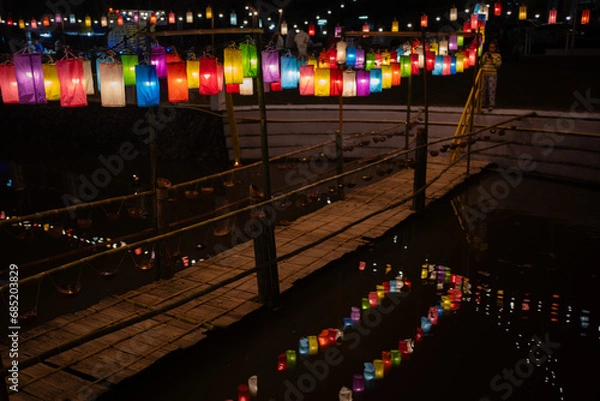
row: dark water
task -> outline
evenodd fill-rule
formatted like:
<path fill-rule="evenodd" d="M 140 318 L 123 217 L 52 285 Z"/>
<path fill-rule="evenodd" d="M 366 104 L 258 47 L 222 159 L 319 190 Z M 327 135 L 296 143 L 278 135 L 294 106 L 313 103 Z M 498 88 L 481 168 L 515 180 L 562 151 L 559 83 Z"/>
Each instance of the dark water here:
<path fill-rule="evenodd" d="M 600 199 L 598 188 L 589 188 L 528 177 L 504 195 L 491 190 L 499 185 L 500 175 L 490 174 L 438 202 L 422 215 L 409 219 L 372 244 L 365 246 L 318 271 L 284 294 L 280 311 L 258 311 L 227 329 L 216 331 L 194 348 L 168 356 L 144 372 L 113 387 L 101 400 L 218 400 L 237 399 L 237 386 L 258 374 L 259 400 L 336 400 L 342 386 L 352 388 L 352 375 L 362 372 L 364 363 L 381 357 L 381 351 L 397 349 L 400 340 L 413 337 L 429 307 L 437 304 L 450 285 L 445 282 L 440 290 L 432 280 L 421 280 L 421 266 L 425 263 L 449 267 L 452 273 L 467 278 L 472 286 L 457 309 L 443 314 L 438 323 L 415 347 L 414 352 L 364 392 L 352 395 L 354 400 L 439 400 L 459 397 L 466 400 L 598 400 L 600 393 L 594 382 L 600 370 L 600 332 L 596 294 L 599 283 L 595 251 L 600 243 L 598 217 L 595 206 Z M 413 287 L 411 293 L 376 319 L 362 322 L 369 332 L 347 327 L 345 340 L 332 351 L 299 359 L 294 370 L 277 371 L 278 356 L 290 349 L 297 350 L 300 337 L 319 334 L 325 328 L 341 329 L 353 306 L 361 306 L 361 300 L 383 283 L 394 278 L 400 270 Z M 362 260 L 367 266 L 363 272 L 358 267 Z"/>

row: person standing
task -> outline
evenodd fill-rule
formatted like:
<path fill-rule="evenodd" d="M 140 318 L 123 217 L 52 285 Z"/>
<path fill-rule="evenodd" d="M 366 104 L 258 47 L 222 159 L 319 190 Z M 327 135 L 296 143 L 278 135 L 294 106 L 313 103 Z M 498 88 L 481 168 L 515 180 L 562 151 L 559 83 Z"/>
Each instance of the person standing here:
<path fill-rule="evenodd" d="M 307 57 L 308 56 L 307 52 L 308 46 L 310 40 L 310 36 L 303 30 L 299 30 L 296 34 L 294 38 L 294 40 L 298 49 L 299 55 Z"/>
<path fill-rule="evenodd" d="M 484 81 L 483 102 L 483 106 L 488 108 L 488 112 L 492 112 L 495 106 L 496 100 L 496 93 L 498 76 L 497 74 L 502 62 L 502 58 L 498 48 L 498 43 L 494 40 L 489 43 L 487 51 L 483 55 L 480 60 L 480 68 L 481 68 Z"/>

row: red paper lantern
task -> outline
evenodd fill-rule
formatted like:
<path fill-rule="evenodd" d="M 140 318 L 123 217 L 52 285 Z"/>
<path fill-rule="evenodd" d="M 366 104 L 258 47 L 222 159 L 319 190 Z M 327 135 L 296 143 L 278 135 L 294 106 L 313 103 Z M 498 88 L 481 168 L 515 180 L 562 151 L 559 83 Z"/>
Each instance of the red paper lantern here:
<path fill-rule="evenodd" d="M 183 60 L 179 62 L 171 63 L 167 63 L 167 75 L 168 97 L 169 102 L 177 103 L 178 102 L 187 102 L 189 99 L 189 92 L 188 88 L 186 64 Z"/>
<path fill-rule="evenodd" d="M 418 75 L 419 73 L 419 54 L 415 53 L 411 53 L 413 54 L 410 54 L 411 72 L 412 75 Z"/>
<path fill-rule="evenodd" d="M 319 345 L 319 350 L 324 350 L 328 348 L 329 346 L 333 345 L 330 340 L 329 334 L 329 330 L 327 329 L 323 329 L 319 335 L 317 337 Z"/>
<path fill-rule="evenodd" d="M 400 63 L 396 62 L 392 62 L 390 65 L 391 66 L 392 80 L 392 86 L 399 86 L 401 83 L 401 68 Z"/>
<path fill-rule="evenodd" d="M 315 86 L 314 79 L 315 81 L 314 74 L 315 76 L 314 66 L 308 64 L 300 66 L 300 74 L 299 89 L 300 95 L 306 96 L 310 96 L 314 95 Z"/>
<path fill-rule="evenodd" d="M 281 84 L 281 80 L 278 81 L 270 83 L 270 90 L 273 92 L 279 92 L 283 91 L 282 85 Z"/>
<path fill-rule="evenodd" d="M 423 14 L 420 19 L 420 24 L 422 28 L 427 28 L 428 26 L 428 18 L 426 14 Z"/>
<path fill-rule="evenodd" d="M 548 24 L 555 24 L 557 19 L 557 10 L 553 8 L 549 11 L 548 20 Z"/>
<path fill-rule="evenodd" d="M 176 19 L 175 14 L 174 12 L 170 12 L 168 15 L 168 23 L 170 24 L 174 24 L 176 23 Z"/>
<path fill-rule="evenodd" d="M 217 95 L 220 91 L 220 87 L 218 86 L 218 82 L 217 59 L 209 57 L 204 57 L 200 59 L 200 65 L 199 72 L 200 70 L 199 81 L 199 93 L 205 95 Z"/>
<path fill-rule="evenodd" d="M 241 384 L 239 385 L 238 386 L 238 401 L 250 401 L 250 395 L 248 386 L 245 384 Z"/>
<path fill-rule="evenodd" d="M 4 104 L 18 104 L 19 100 L 18 87 L 15 70 L 15 66 L 12 64 L 5 64 L 0 66 L 0 93 Z"/>
<path fill-rule="evenodd" d="M 463 32 L 467 33 L 471 33 L 472 32 L 471 27 L 471 22 L 468 20 L 463 22 Z"/>
<path fill-rule="evenodd" d="M 156 13 L 152 13 L 150 17 L 150 24 L 154 24 L 154 26 L 157 22 L 157 18 Z"/>
<path fill-rule="evenodd" d="M 57 73 L 60 81 L 60 95 L 61 93 L 60 103 L 62 107 L 76 107 L 87 106 L 87 97 L 86 88 L 84 82 L 84 71 L 82 59 L 63 59 L 56 62 Z"/>
<path fill-rule="evenodd" d="M 343 71 L 338 68 L 331 68 L 330 71 L 330 96 L 341 96 L 343 92 Z"/>
<path fill-rule="evenodd" d="M 44 16 L 42 20 L 42 24 L 45 28 L 46 27 L 50 26 L 50 20 L 48 16 Z"/>
<path fill-rule="evenodd" d="M 311 36 L 315 36 L 315 25 L 312 23 L 308 25 L 308 35 Z"/>
<path fill-rule="evenodd" d="M 240 84 L 225 84 L 226 93 L 234 93 L 239 94 L 240 92 Z"/>
<path fill-rule="evenodd" d="M 121 15 L 120 14 L 117 18 L 117 23 L 119 26 L 123 26 L 124 24 L 124 17 Z"/>
<path fill-rule="evenodd" d="M 590 9 L 584 9 L 582 12 L 581 20 L 581 24 L 584 25 L 588 24 L 590 20 Z"/>
<path fill-rule="evenodd" d="M 498 1 L 494 3 L 494 15 L 496 16 L 500 16 L 502 12 L 502 3 L 499 1 Z"/>

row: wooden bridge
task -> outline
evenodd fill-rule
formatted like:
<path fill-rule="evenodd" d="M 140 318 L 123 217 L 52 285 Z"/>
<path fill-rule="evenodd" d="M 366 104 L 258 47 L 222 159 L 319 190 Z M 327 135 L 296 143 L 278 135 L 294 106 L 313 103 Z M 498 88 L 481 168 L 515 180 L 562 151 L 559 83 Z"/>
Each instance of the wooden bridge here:
<path fill-rule="evenodd" d="M 182 270 L 169 279 L 157 281 L 121 295 L 111 295 L 89 308 L 61 316 L 21 334 L 19 341 L 19 355 L 18 392 L 9 392 L 9 399 L 26 401 L 91 400 L 108 391 L 111 386 L 140 372 L 169 353 L 190 347 L 203 340 L 211 329 L 230 325 L 265 305 L 260 304 L 253 241 L 247 241 Z M 275 227 L 275 234 L 279 287 L 282 292 L 290 289 L 294 283 L 384 233 L 413 214 L 413 185 L 415 173 L 411 168 L 405 168 L 374 182 L 347 191 L 343 199 L 327 205 L 284 226 Z M 447 194 L 466 180 L 467 163 L 464 159 L 449 165 L 447 158 L 428 157 L 427 164 L 426 204 Z M 480 173 L 490 162 L 470 160 L 469 175 Z M 5 368 L 10 368 L 9 345 L 0 349 Z M 12 385 L 9 371 L 7 385 Z"/>

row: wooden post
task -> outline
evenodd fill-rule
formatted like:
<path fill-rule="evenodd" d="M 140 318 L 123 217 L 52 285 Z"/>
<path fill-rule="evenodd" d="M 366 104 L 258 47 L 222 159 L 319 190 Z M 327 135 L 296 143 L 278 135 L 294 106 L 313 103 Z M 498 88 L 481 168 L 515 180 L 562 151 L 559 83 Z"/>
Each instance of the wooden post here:
<path fill-rule="evenodd" d="M 412 209 L 418 212 L 424 211 L 425 203 L 425 191 L 426 179 L 427 157 L 427 135 L 426 130 L 422 127 L 418 127 L 416 135 L 415 166 L 413 188 L 414 195 Z"/>
<path fill-rule="evenodd" d="M 336 140 L 335 144 L 336 154 L 336 174 L 339 175 L 343 174 L 343 144 L 342 140 L 343 130 L 343 98 L 340 94 L 339 101 L 339 128 L 336 132 Z M 340 199 L 344 199 L 343 181 L 343 177 L 337 178 L 337 193 Z"/>
<path fill-rule="evenodd" d="M 156 227 L 158 235 L 164 234 L 168 232 L 169 222 L 168 208 L 169 196 L 169 192 L 168 188 L 170 185 L 167 180 L 159 179 L 159 183 L 156 189 Z M 166 248 L 164 240 L 159 240 L 155 247 L 156 263 L 158 263 L 157 275 L 159 279 L 170 279 L 173 275 L 169 253 Z"/>
<path fill-rule="evenodd" d="M 408 79 L 407 102 L 406 124 L 405 127 L 405 150 L 409 151 L 408 150 L 409 146 L 409 135 L 411 126 L 410 122 L 411 114 L 411 108 L 412 86 L 412 74 L 409 74 Z M 405 152 L 405 161 L 407 161 L 409 157 L 409 152 Z"/>

